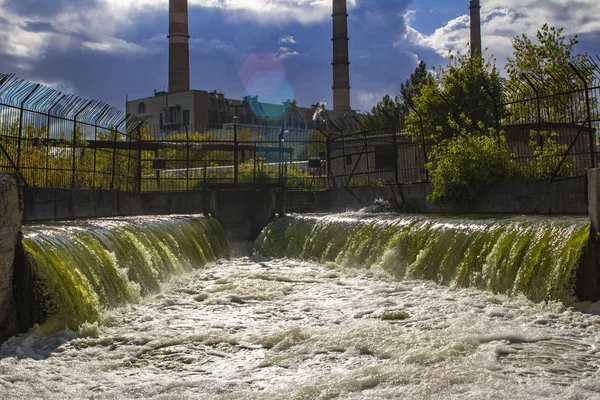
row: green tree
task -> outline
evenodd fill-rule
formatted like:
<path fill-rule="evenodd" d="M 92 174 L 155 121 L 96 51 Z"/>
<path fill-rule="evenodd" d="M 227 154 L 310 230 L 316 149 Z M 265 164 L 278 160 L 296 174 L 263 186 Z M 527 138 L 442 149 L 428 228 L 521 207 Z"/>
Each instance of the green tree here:
<path fill-rule="evenodd" d="M 557 28 L 544 24 L 536 34 L 536 42 L 532 41 L 525 33 L 512 40 L 514 51 L 505 68 L 508 75 L 508 82 L 511 89 L 508 94 L 508 100 L 515 103 L 511 107 L 511 113 L 509 121 L 513 123 L 538 121 L 537 106 L 532 102 L 518 102 L 523 99 L 534 98 L 537 90 L 541 98 L 541 116 L 544 121 L 561 122 L 577 122 L 585 120 L 587 113 L 584 92 L 573 93 L 573 89 L 584 87 L 583 83 L 571 68 L 570 63 L 576 66 L 588 64 L 588 57 L 587 53 L 575 54 L 574 49 L 579 42 L 577 36 L 567 39 L 563 34 L 563 28 Z M 587 68 L 579 68 L 584 79 L 590 83 L 593 78 L 592 70 Z M 534 91 L 531 85 L 535 87 Z"/>
<path fill-rule="evenodd" d="M 421 88 L 414 98 L 414 111 L 410 113 L 407 119 L 407 132 L 412 135 L 414 140 L 420 142 L 423 134 L 426 143 L 432 146 L 459 135 L 464 130 L 473 129 L 468 133 L 476 133 L 487 134 L 490 128 L 496 129 L 500 120 L 506 115 L 506 110 L 503 106 L 505 98 L 503 87 L 503 80 L 495 66 L 488 60 L 482 60 L 480 56 L 471 57 L 467 55 L 458 54 L 457 56 L 451 55 L 449 65 L 440 69 L 436 76 Z"/>
<path fill-rule="evenodd" d="M 553 132 L 547 133 L 545 130 L 539 133 L 536 131 L 530 131 L 530 145 L 533 149 L 534 158 L 530 160 L 527 170 L 523 172 L 523 176 L 532 175 L 535 177 L 552 178 L 556 175 L 559 176 L 572 176 L 573 170 L 573 158 L 570 156 L 564 157 L 569 145 L 556 143 L 557 132 Z"/>
<path fill-rule="evenodd" d="M 428 163 L 427 167 L 431 173 L 432 193 L 428 196 L 428 200 L 446 205 L 459 205 L 472 200 L 489 185 L 503 180 L 512 176 L 512 168 L 505 139 L 501 134 L 498 138 L 483 135 L 477 136 L 472 135 L 464 131 L 455 137 L 445 140 L 434 148 L 433 155 L 434 161 Z"/>
<path fill-rule="evenodd" d="M 389 127 L 393 125 L 395 121 L 400 121 L 401 117 L 400 113 L 400 109 L 397 103 L 390 95 L 386 94 L 372 109 L 370 114 L 366 120 L 365 127 L 369 130 L 374 130 Z"/>
<path fill-rule="evenodd" d="M 415 97 L 420 95 L 424 86 L 434 84 L 435 80 L 434 78 L 428 70 L 424 61 L 420 61 L 414 72 L 410 76 L 405 83 L 401 84 L 400 88 L 400 92 L 396 99 L 400 115 L 403 117 L 402 122 L 406 119 L 414 107 L 415 105 Z"/>
<path fill-rule="evenodd" d="M 375 129 L 390 126 L 394 121 L 402 128 L 414 105 L 414 101 L 415 97 L 421 94 L 423 86 L 433 84 L 434 78 L 427 69 L 425 62 L 420 61 L 415 70 L 405 82 L 401 84 L 399 94 L 394 98 L 387 94 L 375 105 L 371 111 L 372 118 L 368 120 L 368 128 Z"/>

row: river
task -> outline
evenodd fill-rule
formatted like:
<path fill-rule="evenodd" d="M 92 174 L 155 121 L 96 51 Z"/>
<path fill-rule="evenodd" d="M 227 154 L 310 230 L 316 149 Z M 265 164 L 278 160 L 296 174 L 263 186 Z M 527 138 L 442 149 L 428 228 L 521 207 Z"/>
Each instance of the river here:
<path fill-rule="evenodd" d="M 356 269 L 338 265 L 255 256 L 216 261 L 199 270 L 185 273 L 163 283 L 160 292 L 148 295 L 139 302 L 103 311 L 103 324 L 85 324 L 77 331 L 64 330 L 46 336 L 37 329 L 9 340 L 0 347 L 0 398 L 8 399 L 414 399 L 600 399 L 600 304 L 578 303 L 567 307 L 559 302 L 533 302 L 520 295 L 511 296 L 422 280 L 399 281 L 384 268 Z"/>

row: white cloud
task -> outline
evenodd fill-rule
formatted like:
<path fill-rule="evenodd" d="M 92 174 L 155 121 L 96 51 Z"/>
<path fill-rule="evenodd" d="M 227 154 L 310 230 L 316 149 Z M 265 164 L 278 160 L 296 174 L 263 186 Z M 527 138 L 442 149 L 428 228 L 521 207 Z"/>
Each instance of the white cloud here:
<path fill-rule="evenodd" d="M 278 50 L 276 54 L 276 57 L 280 59 L 287 59 L 296 56 L 300 55 L 300 53 L 296 51 L 292 50 L 288 47 L 283 47 L 283 46 L 278 49 Z"/>
<path fill-rule="evenodd" d="M 330 18 L 331 10 L 331 0 L 187 0 L 190 7 L 218 8 L 242 13 L 238 15 L 232 15 L 232 19 L 246 15 L 253 20 L 265 23 L 272 22 L 279 23 L 293 21 L 308 24 L 319 22 Z M 101 0 L 104 4 L 122 18 L 128 18 L 132 15 L 140 12 L 150 10 L 168 10 L 168 0 Z M 347 0 L 348 8 L 353 9 L 359 0 Z"/>
<path fill-rule="evenodd" d="M 138 54 L 152 52 L 156 47 L 143 48 L 153 43 L 130 43 L 117 36 L 119 29 L 125 25 L 134 23 L 139 14 L 151 12 L 168 14 L 168 0 L 100 0 L 94 5 L 86 7 L 66 7 L 55 15 L 47 16 L 40 13 L 28 15 L 18 14 L 11 9 L 6 1 L 0 0 L 0 54 L 35 59 L 43 57 L 45 52 L 52 50 L 64 51 L 68 47 L 79 46 L 88 50 L 121 54 L 131 52 Z M 225 14 L 225 18 L 251 19 L 261 23 L 277 23 L 293 21 L 305 24 L 316 23 L 330 18 L 331 8 L 331 0 L 189 0 L 189 7 L 219 8 L 233 12 Z M 280 39 L 280 45 L 296 44 L 294 36 L 285 36 Z M 348 0 L 348 6 L 351 10 L 359 0 Z M 32 24 L 42 25 L 44 29 L 29 29 Z"/>
<path fill-rule="evenodd" d="M 233 45 L 224 41 L 217 39 L 213 39 L 209 40 L 202 38 L 192 38 L 190 41 L 190 46 L 192 50 L 201 52 L 206 53 L 219 52 L 226 53 L 233 56 L 238 56 L 242 54 L 240 50 Z"/>
<path fill-rule="evenodd" d="M 294 37 L 294 36 L 289 35 L 291 36 L 284 36 L 280 38 L 278 43 L 281 44 L 296 44 L 297 42 Z"/>
<path fill-rule="evenodd" d="M 75 86 L 70 82 L 61 80 L 49 81 L 39 80 L 39 79 L 35 82 L 43 85 L 59 91 L 63 93 L 74 93 L 75 91 Z"/>
<path fill-rule="evenodd" d="M 548 0 L 543 2 L 538 0 L 489 0 L 482 3 L 482 35 L 483 47 L 488 49 L 487 55 L 492 55 L 498 60 L 497 64 L 501 69 L 512 52 L 511 39 L 523 33 L 534 40 L 536 33 L 541 27 L 544 22 L 552 26 L 564 28 L 563 34 L 567 36 L 578 34 L 600 34 L 600 19 L 592 17 L 600 14 L 600 3 L 596 0 L 580 0 L 576 1 L 556 0 Z M 437 29 L 431 35 L 426 35 L 409 26 L 407 34 L 402 40 L 421 47 L 433 49 L 442 56 L 446 56 L 449 50 L 466 52 L 470 37 L 470 21 L 467 8 L 465 14 L 451 20 L 445 25 Z"/>
<path fill-rule="evenodd" d="M 147 54 L 152 52 L 150 49 L 121 39 L 107 37 L 102 41 L 85 41 L 81 43 L 82 47 L 89 50 L 114 54 L 132 55 L 133 56 L 141 54 Z"/>
<path fill-rule="evenodd" d="M 389 92 L 387 91 L 376 92 L 357 89 L 353 97 L 358 101 L 357 107 L 352 107 L 359 110 L 369 111 Z"/>
<path fill-rule="evenodd" d="M 0 2 L 0 13 L 3 17 L 0 21 L 0 55 L 7 55 L 21 58 L 33 62 L 43 57 L 49 52 L 64 52 L 73 47 L 79 47 L 95 51 L 118 53 L 133 53 L 138 54 L 145 51 L 141 46 L 115 37 L 118 22 L 101 9 L 67 9 L 53 16 L 41 16 L 34 13 L 26 16 L 14 12 Z M 26 68 L 27 64 L 21 64 Z"/>

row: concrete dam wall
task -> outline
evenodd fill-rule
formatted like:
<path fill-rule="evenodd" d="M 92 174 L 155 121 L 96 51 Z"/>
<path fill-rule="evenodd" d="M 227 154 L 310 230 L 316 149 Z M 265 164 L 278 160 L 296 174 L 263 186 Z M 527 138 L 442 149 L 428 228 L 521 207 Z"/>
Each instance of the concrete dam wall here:
<path fill-rule="evenodd" d="M 21 227 L 21 207 L 19 199 L 19 188 L 15 179 L 10 175 L 4 174 L 0 174 L 0 343 L 17 332 L 17 324 L 13 290 L 13 269 L 15 252 Z"/>
<path fill-rule="evenodd" d="M 551 214 L 588 215 L 591 222 L 589 243 L 578 272 L 578 286 L 588 288 L 580 293 L 585 298 L 593 299 L 598 297 L 598 284 L 597 235 L 600 224 L 600 170 L 594 170 L 585 178 L 550 181 L 533 180 L 513 181 L 492 187 L 474 202 L 452 209 L 445 209 L 425 201 L 431 189 L 426 184 L 354 189 L 339 189 L 317 192 L 294 192 L 271 189 L 256 191 L 212 191 L 181 193 L 134 193 L 100 190 L 76 190 L 25 188 L 21 191 L 13 176 L 0 174 L 0 341 L 17 332 L 19 323 L 15 310 L 15 299 L 19 293 L 13 293 L 14 257 L 22 221 L 28 223 L 45 221 L 152 215 L 174 215 L 211 214 L 225 230 L 229 242 L 254 241 L 276 214 L 291 213 L 332 213 L 358 209 L 371 204 L 376 199 L 385 199 L 397 210 L 412 213 L 509 214 Z"/>

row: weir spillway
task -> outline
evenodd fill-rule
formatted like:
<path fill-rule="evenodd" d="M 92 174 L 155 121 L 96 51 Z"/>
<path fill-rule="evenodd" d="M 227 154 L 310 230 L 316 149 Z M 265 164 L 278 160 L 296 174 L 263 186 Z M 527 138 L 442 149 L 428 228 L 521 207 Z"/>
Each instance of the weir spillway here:
<path fill-rule="evenodd" d="M 576 217 L 501 217 L 491 218 L 345 213 L 294 215 L 278 218 L 256 239 L 254 256 L 233 257 L 224 231 L 216 219 L 199 216 L 153 217 L 96 220 L 25 226 L 20 276 L 31 300 L 26 308 L 30 319 L 40 323 L 27 334 L 15 336 L 0 346 L 0 392 L 11 398 L 113 398 L 284 399 L 497 398 L 501 399 L 600 398 L 600 327 L 600 304 L 576 302 L 575 283 L 590 233 L 589 220 Z"/>
<path fill-rule="evenodd" d="M 588 241 L 590 232 L 589 221 L 585 218 L 524 216 L 485 218 L 447 216 L 383 215 L 368 215 L 356 212 L 338 215 L 298 215 L 282 218 L 266 228 L 255 245 L 262 254 L 274 257 L 289 257 L 360 268 L 381 267 L 399 279 L 427 279 L 442 284 L 455 284 L 465 287 L 473 287 L 498 293 L 515 294 L 522 293 L 533 301 L 556 300 L 571 302 L 574 295 L 574 282 L 583 251 Z"/>
<path fill-rule="evenodd" d="M 102 310 L 133 302 L 139 302 L 142 296 L 158 291 L 161 283 L 176 275 L 204 265 L 208 262 L 227 257 L 229 251 L 225 233 L 219 223 L 212 218 L 182 216 L 178 217 L 151 217 L 108 219 L 25 226 L 22 241 L 23 253 L 22 262 L 16 274 L 22 306 L 18 313 L 22 327 L 31 326 L 31 322 L 44 322 L 43 329 L 50 332 L 67 327 L 75 329 L 84 321 L 101 321 Z"/>

